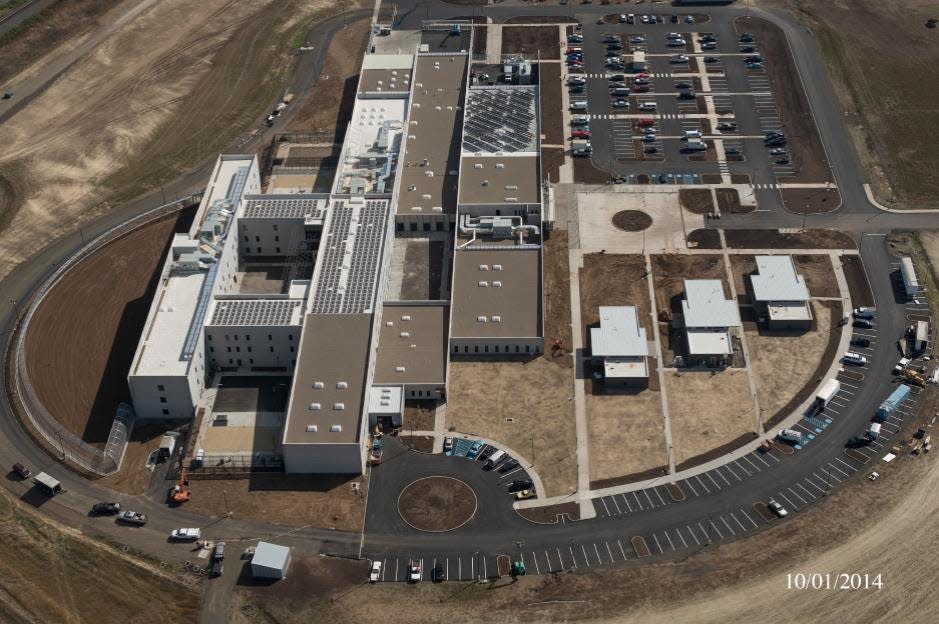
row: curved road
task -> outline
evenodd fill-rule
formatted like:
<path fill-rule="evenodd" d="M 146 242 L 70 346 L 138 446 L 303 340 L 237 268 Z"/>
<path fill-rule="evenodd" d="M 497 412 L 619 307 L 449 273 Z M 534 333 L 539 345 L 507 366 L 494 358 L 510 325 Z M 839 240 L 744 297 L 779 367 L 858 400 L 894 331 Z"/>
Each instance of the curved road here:
<path fill-rule="evenodd" d="M 895 228 L 915 229 L 935 225 L 930 215 L 885 213 L 867 201 L 858 163 L 810 34 L 785 16 L 766 14 L 786 30 L 845 203 L 838 212 L 810 217 L 810 226 L 840 229 L 860 237 L 860 250 L 867 266 L 877 269 L 869 275 L 878 307 L 876 335 L 865 380 L 844 396 L 845 410 L 825 424 L 820 434 L 795 455 L 751 454 L 722 469 L 679 484 L 684 500 L 677 503 L 664 487 L 595 500 L 597 519 L 553 525 L 534 525 L 515 515 L 497 473 L 483 473 L 478 463 L 435 455 L 403 454 L 372 471 L 363 555 L 385 560 L 385 580 L 402 580 L 406 558 L 417 556 L 425 560 L 425 574 L 438 561 L 449 579 L 491 576 L 498 568 L 497 555 L 523 558 L 530 573 L 620 563 L 638 558 L 630 538 L 642 536 L 652 555 L 661 556 L 704 548 L 713 541 L 736 539 L 769 524 L 753 507 L 753 503 L 773 496 L 795 511 L 825 496 L 825 492 L 865 468 L 842 452 L 844 440 L 862 429 L 874 407 L 889 394 L 892 385 L 889 374 L 895 358 L 893 344 L 907 322 L 907 306 L 894 300 L 892 283 L 886 269 L 892 261 L 879 234 Z M 11 416 L 4 396 L 0 427 L 0 462 L 26 461 L 39 470 L 48 469 L 61 478 L 68 493 L 43 503 L 40 508 L 54 519 L 176 562 L 186 554 L 164 541 L 169 529 L 184 524 L 204 525 L 209 536 L 233 540 L 277 535 L 279 541 L 309 552 L 356 556 L 362 536 L 307 527 L 288 528 L 230 519 L 211 520 L 182 510 L 172 510 L 143 496 L 116 498 L 152 516 L 146 528 L 131 530 L 83 515 L 92 502 L 115 494 L 69 472 L 37 448 Z M 467 480 L 480 491 L 481 513 L 465 527 L 448 534 L 417 533 L 399 521 L 393 503 L 400 485 L 427 474 L 450 474 Z M 56 265 L 78 249 L 81 237 L 76 233 L 39 252 L 4 280 L 0 328 L 8 339 L 18 306 Z M 783 211 L 775 200 L 773 212 L 723 218 L 722 227 L 800 227 L 802 218 Z M 467 9 L 439 3 L 403 2 L 399 14 L 407 28 L 424 19 L 466 14 Z M 84 229 L 89 238 L 157 204 L 153 192 Z M 302 96 L 313 84 L 327 46 L 325 42 L 314 54 L 301 58 L 298 81 L 293 90 Z M 507 2 L 485 9 L 497 22 L 514 15 L 543 14 L 551 9 Z M 207 173 L 205 165 L 169 185 L 172 194 L 184 195 L 199 188 Z M 346 17 L 338 16 L 317 27 L 310 38 L 329 37 Z M 610 10 L 607 6 L 576 6 L 585 21 Z M 743 8 L 712 8 L 715 19 L 742 14 Z M 27 485 L 11 481 L 5 485 L 19 497 L 26 493 Z"/>

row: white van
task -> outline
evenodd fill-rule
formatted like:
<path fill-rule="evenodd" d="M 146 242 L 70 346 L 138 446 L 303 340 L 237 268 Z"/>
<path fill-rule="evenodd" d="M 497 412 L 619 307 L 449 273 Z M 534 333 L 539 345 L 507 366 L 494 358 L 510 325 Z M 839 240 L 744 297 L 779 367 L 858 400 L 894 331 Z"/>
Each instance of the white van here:
<path fill-rule="evenodd" d="M 570 104 L 570 110 L 575 111 L 586 111 L 588 107 L 587 101 L 572 101 Z"/>
<path fill-rule="evenodd" d="M 657 110 L 657 104 L 654 102 L 644 102 L 639 105 L 639 111 L 653 111 Z"/>
<path fill-rule="evenodd" d="M 694 138 L 697 139 L 703 138 L 700 130 L 688 130 L 684 132 L 684 136 L 685 140 Z"/>
<path fill-rule="evenodd" d="M 867 361 L 866 357 L 856 353 L 850 352 L 846 352 L 843 356 L 842 361 L 847 364 L 858 365 L 865 365 Z"/>
<path fill-rule="evenodd" d="M 777 435 L 777 439 L 794 444 L 801 444 L 803 441 L 803 436 L 801 432 L 790 429 L 781 429 Z"/>
<path fill-rule="evenodd" d="M 493 468 L 504 458 L 506 454 L 504 450 L 498 450 L 490 456 L 485 463 L 484 468 L 488 470 Z"/>
<path fill-rule="evenodd" d="M 865 432 L 865 436 L 872 441 L 878 439 L 881 428 L 881 423 L 876 422 L 872 422 L 869 427 L 867 431 Z"/>

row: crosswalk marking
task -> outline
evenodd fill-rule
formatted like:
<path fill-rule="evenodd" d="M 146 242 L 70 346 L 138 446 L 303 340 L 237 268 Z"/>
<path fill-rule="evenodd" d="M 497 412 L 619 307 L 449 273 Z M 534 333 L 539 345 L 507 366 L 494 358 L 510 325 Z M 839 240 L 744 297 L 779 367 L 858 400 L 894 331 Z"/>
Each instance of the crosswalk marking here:
<path fill-rule="evenodd" d="M 758 189 L 775 189 L 779 188 L 778 184 L 772 183 L 758 183 L 753 185 L 753 188 Z"/>

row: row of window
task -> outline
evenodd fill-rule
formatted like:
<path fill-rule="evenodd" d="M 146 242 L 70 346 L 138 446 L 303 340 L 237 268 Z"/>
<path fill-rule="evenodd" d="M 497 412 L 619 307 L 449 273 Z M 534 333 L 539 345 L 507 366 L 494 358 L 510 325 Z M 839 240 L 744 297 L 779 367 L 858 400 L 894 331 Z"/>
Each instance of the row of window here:
<path fill-rule="evenodd" d="M 510 345 L 506 345 L 502 353 L 512 353 Z M 462 352 L 465 353 L 470 353 L 470 345 L 464 345 Z M 474 345 L 472 353 L 480 353 L 480 349 L 479 345 Z M 531 353 L 531 345 L 525 345 L 524 349 L 524 353 Z M 520 345 L 514 345 L 514 353 L 521 353 Z M 460 353 L 460 349 L 459 345 L 454 345 L 453 350 L 454 353 Z M 484 353 L 490 353 L 489 345 L 483 345 Z M 500 353 L 500 345 L 493 345 L 495 353 Z M 537 347 L 534 352 L 538 353 Z"/>
<path fill-rule="evenodd" d="M 244 242 L 250 242 L 250 238 L 247 234 L 244 237 Z M 255 242 L 261 242 L 261 237 L 259 236 L 255 236 Z M 274 242 L 279 242 L 279 236 L 274 236 Z"/>
<path fill-rule="evenodd" d="M 231 337 L 232 340 L 237 342 L 239 339 L 239 335 L 235 334 L 230 337 L 228 334 L 224 334 L 224 340 L 228 342 Z M 251 335 L 247 333 L 244 337 L 245 341 L 251 341 Z M 293 342 L 294 338 L 294 334 L 288 334 L 288 340 Z M 273 341 L 273 335 L 268 333 L 267 337 L 268 341 Z M 213 334 L 207 334 L 208 341 L 213 341 Z"/>
<path fill-rule="evenodd" d="M 243 365 L 243 359 L 238 359 L 228 358 L 228 364 L 232 366 L 239 366 L 239 367 Z M 254 364 L 254 359 L 249 357 L 248 362 L 249 366 Z M 291 361 L 291 366 L 295 366 L 296 361 L 293 358 Z"/>
<path fill-rule="evenodd" d="M 274 223 L 276 224 L 272 224 L 272 227 L 273 231 L 278 231 L 278 224 Z M 247 229 L 247 224 L 243 223 L 242 222 L 241 227 L 242 231 L 243 231 Z"/>
<path fill-rule="evenodd" d="M 235 352 L 238 353 L 242 352 L 240 346 L 235 346 Z M 248 353 L 252 353 L 253 351 L 251 346 L 247 346 L 246 349 Z M 211 346 L 209 348 L 210 353 L 215 353 L 215 347 Z M 291 353 L 295 352 L 295 347 L 291 345 L 289 348 Z M 227 353 L 232 353 L 232 347 L 228 346 L 230 347 L 226 347 Z M 275 349 L 273 346 L 269 346 L 269 350 L 272 354 Z"/>
<path fill-rule="evenodd" d="M 433 230 L 431 222 L 426 221 L 422 223 L 422 231 L 428 232 Z M 436 221 L 433 229 L 437 231 L 444 231 L 444 221 Z M 412 232 L 418 231 L 418 223 L 414 221 L 410 222 L 408 230 Z M 399 221 L 396 225 L 396 230 L 400 232 L 405 231 L 405 224 Z"/>

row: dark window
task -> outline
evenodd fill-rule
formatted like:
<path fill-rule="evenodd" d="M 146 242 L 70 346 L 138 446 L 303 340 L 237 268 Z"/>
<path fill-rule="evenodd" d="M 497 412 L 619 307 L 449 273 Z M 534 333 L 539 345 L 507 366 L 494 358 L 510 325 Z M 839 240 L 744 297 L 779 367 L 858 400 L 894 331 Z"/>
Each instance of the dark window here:
<path fill-rule="evenodd" d="M 458 351 L 458 346 L 455 345 L 454 348 L 454 352 L 457 353 Z"/>
<path fill-rule="evenodd" d="M 436 224 L 436 230 L 438 231 L 442 231 L 443 229 L 443 222 L 441 221 L 437 221 Z"/>
<path fill-rule="evenodd" d="M 213 336 L 211 335 L 207 335 L 207 340 L 211 342 L 213 340 Z"/>
<path fill-rule="evenodd" d="M 161 396 L 160 398 L 159 396 L 159 402 L 162 403 L 167 403 L 167 401 L 166 397 Z"/>
<path fill-rule="evenodd" d="M 412 221 L 410 224 L 410 231 L 417 231 L 417 223 Z"/>
<path fill-rule="evenodd" d="M 530 345 L 526 345 L 525 348 L 525 352 L 528 353 L 530 352 Z"/>
<path fill-rule="evenodd" d="M 273 231 L 278 231 L 278 226 L 277 224 L 273 224 L 272 229 L 273 227 Z"/>
<path fill-rule="evenodd" d="M 252 347 L 248 346 L 247 348 L 247 352 L 250 353 L 252 352 Z"/>
<path fill-rule="evenodd" d="M 400 222 L 396 223 L 396 230 L 400 232 L 403 232 L 404 230 L 404 224 L 403 222 Z"/>
<path fill-rule="evenodd" d="M 429 222 L 424 222 L 423 225 L 423 230 L 426 231 L 431 231 L 431 223 Z"/>
<path fill-rule="evenodd" d="M 279 242 L 279 236 L 275 235 L 274 237 L 274 241 L 277 242 Z"/>
<path fill-rule="evenodd" d="M 290 346 L 290 351 L 292 354 L 295 350 L 294 346 Z"/>
<path fill-rule="evenodd" d="M 249 359 L 249 364 L 254 364 L 254 360 L 253 359 Z"/>
<path fill-rule="evenodd" d="M 274 348 L 272 345 L 270 348 L 269 346 L 270 352 L 274 353 L 272 352 L 274 352 Z"/>
<path fill-rule="evenodd" d="M 262 253 L 262 249 L 261 247 L 257 247 L 257 252 L 258 254 Z"/>
<path fill-rule="evenodd" d="M 255 242 L 260 242 L 260 237 L 258 236 L 255 237 Z"/>
<path fill-rule="evenodd" d="M 214 347 L 211 347 L 210 345 L 209 350 L 210 348 L 210 353 L 214 353 Z"/>
<path fill-rule="evenodd" d="M 230 347 L 226 347 L 228 353 L 231 353 L 231 347 L 229 346 Z"/>
<path fill-rule="evenodd" d="M 268 334 L 268 339 L 270 342 L 273 338 L 272 335 Z"/>
<path fill-rule="evenodd" d="M 281 248 L 279 247 L 275 247 L 276 254 L 277 253 L 281 253 Z"/>
<path fill-rule="evenodd" d="M 240 346 L 236 346 L 236 352 L 240 353 Z"/>
<path fill-rule="evenodd" d="M 158 391 L 162 392 L 165 391 L 165 386 L 161 384 L 157 386 Z"/>
<path fill-rule="evenodd" d="M 246 334 L 245 339 L 246 341 L 250 341 L 251 337 L 249 334 Z"/>
<path fill-rule="evenodd" d="M 289 334 L 288 337 L 289 340 L 292 341 L 294 340 L 294 338 L 293 334 Z"/>
<path fill-rule="evenodd" d="M 484 347 L 485 352 L 488 353 L 489 351 L 489 347 L 490 346 L 486 345 Z"/>
<path fill-rule="evenodd" d="M 250 237 L 247 235 L 244 236 L 244 241 L 246 242 L 250 242 Z"/>
<path fill-rule="evenodd" d="M 500 352 L 499 351 L 499 347 L 500 346 L 496 345 L 494 347 L 496 353 Z"/>
<path fill-rule="evenodd" d="M 479 352 L 479 349 L 478 345 L 474 345 L 474 352 L 477 353 Z"/>
<path fill-rule="evenodd" d="M 165 415 L 169 415 L 169 410 L 167 409 L 162 409 L 162 414 Z"/>
<path fill-rule="evenodd" d="M 520 348 L 519 345 L 516 345 L 515 350 L 516 353 L 518 353 L 520 352 Z"/>

